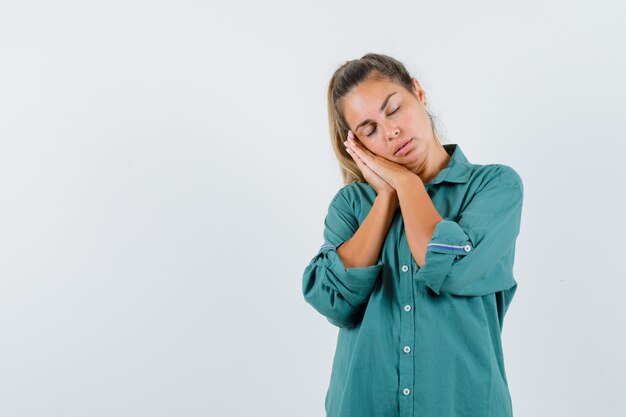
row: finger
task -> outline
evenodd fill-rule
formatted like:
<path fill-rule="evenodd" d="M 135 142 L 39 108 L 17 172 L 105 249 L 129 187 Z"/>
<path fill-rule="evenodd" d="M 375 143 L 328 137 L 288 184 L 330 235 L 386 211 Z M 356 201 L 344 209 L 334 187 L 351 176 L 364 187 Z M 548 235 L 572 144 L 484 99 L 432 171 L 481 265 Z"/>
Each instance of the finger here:
<path fill-rule="evenodd" d="M 361 159 L 359 157 L 354 151 L 352 148 L 348 147 L 346 147 L 346 150 L 353 159 L 357 164 L 358 165 L 365 165 Z"/>
<path fill-rule="evenodd" d="M 352 150 L 354 154 L 358 156 L 365 164 L 370 165 L 374 164 L 375 162 L 374 156 L 366 150 L 352 142 L 349 141 L 348 146 L 348 148 Z"/>
<path fill-rule="evenodd" d="M 347 140 L 344 143 L 347 149 L 352 149 L 354 153 L 360 156 L 364 156 L 360 159 L 365 163 L 368 162 L 364 159 L 367 157 L 371 158 L 375 155 L 367 149 L 355 136 L 351 131 L 349 131 Z"/>
<path fill-rule="evenodd" d="M 370 180 L 376 181 L 376 179 L 383 181 L 378 174 L 377 174 L 368 166 L 359 159 L 351 150 L 347 150 L 355 160 L 360 171 L 363 176 L 367 182 L 371 184 Z"/>
<path fill-rule="evenodd" d="M 356 155 L 352 149 L 348 148 L 347 147 L 347 151 L 351 156 L 356 163 L 361 172 L 365 172 L 368 171 L 373 172 L 369 166 L 365 163 Z"/>
<path fill-rule="evenodd" d="M 351 137 L 349 136 L 347 141 L 354 150 L 360 155 L 364 155 L 369 157 L 372 158 L 374 154 L 361 143 L 357 138 L 353 136 Z"/>
<path fill-rule="evenodd" d="M 348 139 L 349 143 L 351 143 L 364 150 L 369 151 L 363 144 L 359 138 L 353 133 L 350 131 L 349 130 Z"/>

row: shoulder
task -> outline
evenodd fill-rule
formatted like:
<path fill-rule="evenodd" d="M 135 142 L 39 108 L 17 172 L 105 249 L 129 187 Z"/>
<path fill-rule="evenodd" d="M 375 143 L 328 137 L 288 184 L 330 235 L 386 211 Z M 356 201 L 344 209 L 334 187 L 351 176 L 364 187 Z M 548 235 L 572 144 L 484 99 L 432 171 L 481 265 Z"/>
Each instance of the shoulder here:
<path fill-rule="evenodd" d="M 499 175 L 499 180 L 501 185 L 514 185 L 519 187 L 523 190 L 523 182 L 521 177 L 517 171 L 513 167 L 506 165 L 500 164 L 498 165 Z"/>
<path fill-rule="evenodd" d="M 473 171 L 472 178 L 481 184 L 481 189 L 485 189 L 497 187 L 518 187 L 523 193 L 523 181 L 519 173 L 511 166 L 503 164 L 487 164 L 483 165 L 473 165 Z"/>
<path fill-rule="evenodd" d="M 354 182 L 345 185 L 338 190 L 333 199 L 341 198 L 349 201 L 358 201 L 368 197 L 375 193 L 374 189 L 367 183 L 359 182 Z"/>
<path fill-rule="evenodd" d="M 370 207 L 372 206 L 376 196 L 376 191 L 367 183 L 357 182 L 353 182 L 342 187 L 335 193 L 330 205 L 339 208 L 348 209 L 356 214 L 362 211 L 362 207 Z"/>

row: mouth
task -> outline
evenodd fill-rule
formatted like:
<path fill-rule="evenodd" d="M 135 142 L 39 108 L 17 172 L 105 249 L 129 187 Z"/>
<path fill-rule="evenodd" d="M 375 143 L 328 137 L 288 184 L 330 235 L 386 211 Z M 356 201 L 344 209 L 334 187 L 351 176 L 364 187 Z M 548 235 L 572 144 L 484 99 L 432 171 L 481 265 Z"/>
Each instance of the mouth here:
<path fill-rule="evenodd" d="M 412 138 L 403 143 L 399 148 L 398 148 L 394 151 L 394 155 L 398 155 L 396 154 L 401 153 L 405 150 L 405 148 L 412 140 Z"/>

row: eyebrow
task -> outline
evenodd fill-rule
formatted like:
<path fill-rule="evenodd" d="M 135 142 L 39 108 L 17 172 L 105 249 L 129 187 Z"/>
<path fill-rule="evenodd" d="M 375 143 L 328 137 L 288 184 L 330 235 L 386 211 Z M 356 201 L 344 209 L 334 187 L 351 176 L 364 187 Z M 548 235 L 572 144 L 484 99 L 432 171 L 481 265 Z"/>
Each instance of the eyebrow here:
<path fill-rule="evenodd" d="M 397 93 L 397 91 L 388 95 L 384 101 L 383 102 L 379 110 L 381 112 L 383 111 L 389 100 L 391 96 Z M 361 127 L 373 121 L 370 119 L 366 119 L 356 126 L 354 130 L 355 133 Z"/>

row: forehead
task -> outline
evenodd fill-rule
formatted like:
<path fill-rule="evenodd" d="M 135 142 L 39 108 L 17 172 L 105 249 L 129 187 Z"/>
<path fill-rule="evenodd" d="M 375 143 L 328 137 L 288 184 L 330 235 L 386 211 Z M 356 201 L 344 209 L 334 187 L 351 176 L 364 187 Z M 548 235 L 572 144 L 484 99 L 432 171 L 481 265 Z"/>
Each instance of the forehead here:
<path fill-rule="evenodd" d="M 365 119 L 375 117 L 379 113 L 380 107 L 388 95 L 392 93 L 398 92 L 391 97 L 390 101 L 400 97 L 403 93 L 404 87 L 387 79 L 366 79 L 351 90 L 344 98 L 342 104 L 342 108 L 344 117 L 350 126 L 354 127 L 360 122 Z"/>

